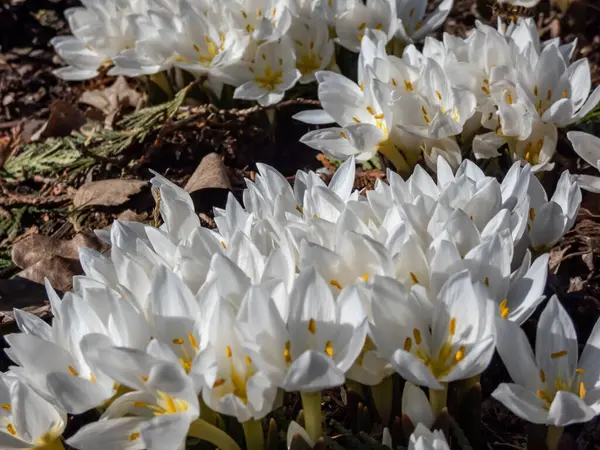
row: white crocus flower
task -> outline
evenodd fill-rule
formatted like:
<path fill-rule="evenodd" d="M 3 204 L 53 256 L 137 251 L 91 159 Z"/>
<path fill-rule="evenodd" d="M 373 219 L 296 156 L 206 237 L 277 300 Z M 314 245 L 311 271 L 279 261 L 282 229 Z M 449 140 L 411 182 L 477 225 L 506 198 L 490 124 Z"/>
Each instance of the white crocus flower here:
<path fill-rule="evenodd" d="M 134 47 L 137 34 L 139 33 L 133 12 L 129 10 L 120 10 L 118 2 L 113 0 L 100 3 L 96 2 L 84 2 L 84 7 L 69 8 L 65 13 L 68 22 L 73 36 L 59 36 L 52 39 L 51 43 L 59 55 L 64 59 L 68 66 L 54 71 L 55 75 L 66 80 L 83 80 L 93 78 L 99 74 L 99 70 L 102 66 L 112 64 L 112 58 L 125 49 Z"/>
<path fill-rule="evenodd" d="M 488 365 L 494 351 L 493 307 L 489 300 L 478 295 L 485 291 L 475 289 L 469 273 L 464 270 L 450 277 L 442 289 L 438 297 L 439 302 L 434 305 L 433 318 L 417 299 L 400 284 L 396 282 L 395 289 L 382 289 L 384 285 L 376 279 L 373 288 L 377 301 L 372 304 L 374 325 L 371 329 L 373 340 L 380 354 L 388 359 L 396 371 L 409 381 L 436 390 L 444 390 L 443 383 L 464 379 L 480 374 Z M 394 284 L 389 279 L 385 286 Z"/>
<path fill-rule="evenodd" d="M 113 446 L 117 448 L 179 449 L 184 442 L 192 423 L 199 415 L 199 407 L 197 394 L 191 379 L 180 366 L 154 358 L 143 351 L 113 347 L 96 349 L 93 358 L 102 366 L 102 370 L 123 385 L 135 390 L 123 395 L 114 401 L 107 409 L 100 420 L 82 427 L 67 443 L 71 446 L 81 450 L 106 448 Z"/>
<path fill-rule="evenodd" d="M 237 330 L 235 312 L 228 302 L 221 300 L 216 306 L 208 326 L 207 337 L 207 347 L 199 357 L 199 372 L 197 376 L 202 377 L 203 381 L 202 397 L 207 405 L 212 409 L 217 412 L 235 417 L 240 423 L 261 419 L 272 410 L 278 386 L 273 385 L 268 378 L 255 367 L 252 360 L 243 350 L 243 335 Z M 257 288 L 252 288 L 248 292 L 248 296 L 254 296 Z M 259 293 L 260 301 L 266 298 L 264 293 Z"/>
<path fill-rule="evenodd" d="M 529 222 L 527 227 L 531 248 L 538 251 L 550 248 L 570 230 L 574 224 L 578 213 L 582 198 L 581 190 L 568 171 L 563 171 L 552 198 L 548 202 L 545 190 L 535 176 L 531 175 L 529 190 L 531 201 L 529 213 Z"/>
<path fill-rule="evenodd" d="M 242 63 L 239 68 L 239 73 L 230 75 L 236 78 L 234 84 L 238 86 L 233 94 L 235 99 L 256 100 L 262 106 L 267 106 L 275 104 L 282 100 L 286 91 L 292 88 L 302 75 L 296 67 L 296 60 L 292 45 L 288 38 L 284 38 L 278 41 L 267 42 L 258 46 L 253 59 L 250 63 Z"/>
<path fill-rule="evenodd" d="M 0 378 L 0 400 L 1 404 L 0 415 L 0 447 L 4 449 L 32 449 L 36 448 L 50 450 L 57 450 L 62 449 L 61 437 L 66 425 L 67 417 L 65 412 L 39 395 L 34 389 L 18 378 L 2 374 Z"/>
<path fill-rule="evenodd" d="M 438 430 L 431 431 L 421 424 L 419 424 L 409 438 L 409 443 L 408 450 L 451 450 L 442 431 Z"/>
<path fill-rule="evenodd" d="M 508 321 L 498 321 L 497 326 L 498 331 L 497 344 L 498 351 L 514 383 L 503 383 L 491 394 L 519 417 L 529 422 L 561 427 L 580 422 L 587 422 L 600 412 L 600 399 L 598 357 L 600 349 L 600 321 L 597 321 L 580 358 L 578 358 L 578 345 L 576 332 L 572 320 L 554 295 L 542 313 L 538 322 L 535 346 L 535 357 L 525 334 L 520 327 Z"/>
<path fill-rule="evenodd" d="M 360 50 L 362 40 L 365 34 L 368 29 L 381 31 L 385 36 L 386 43 L 391 39 L 396 31 L 396 4 L 395 0 L 367 0 L 366 4 L 360 0 L 352 0 L 347 4 L 347 9 L 335 18 L 335 27 L 337 35 L 337 42 L 341 45 L 349 50 L 356 52 Z"/>
<path fill-rule="evenodd" d="M 326 281 L 313 269 L 302 272 L 296 281 L 289 300 L 289 313 L 283 318 L 273 299 L 252 297 L 248 300 L 247 311 L 247 322 L 239 324 L 249 338 L 244 347 L 254 363 L 273 383 L 288 391 L 298 391 L 308 393 L 319 392 L 324 389 L 339 386 L 344 383 L 346 373 L 359 355 L 366 336 L 367 322 L 356 288 L 351 286 L 342 290 L 336 302 Z"/>
<path fill-rule="evenodd" d="M 422 40 L 426 36 L 440 27 L 448 16 L 455 0 L 444 0 L 426 17 L 427 0 L 396 0 L 396 5 L 398 20 L 396 33 L 396 37 L 406 43 L 410 43 Z"/>
<path fill-rule="evenodd" d="M 584 132 L 576 131 L 569 131 L 567 136 L 573 147 L 576 154 L 593 167 L 600 171 L 600 138 Z M 600 177 L 587 175 L 572 175 L 582 189 L 595 193 L 600 193 Z"/>
<path fill-rule="evenodd" d="M 241 30 L 251 37 L 256 42 L 266 41 L 271 42 L 276 41 L 287 33 L 292 23 L 292 15 L 288 7 L 286 0 L 226 0 L 223 6 L 233 19 L 237 28 Z"/>
<path fill-rule="evenodd" d="M 316 81 L 315 74 L 316 72 L 327 68 L 331 63 L 334 52 L 334 43 L 329 37 L 329 30 L 326 22 L 318 18 L 312 18 L 305 20 L 296 18 L 290 29 L 289 35 L 294 44 L 296 63 L 296 67 L 302 75 L 298 82 L 304 84 Z"/>
<path fill-rule="evenodd" d="M 531 132 L 527 138 L 522 140 L 510 139 L 508 141 L 513 160 L 519 160 L 531 164 L 531 169 L 533 173 L 552 170 L 555 164 L 551 162 L 555 152 L 558 139 L 558 135 L 557 128 L 553 124 L 545 123 L 539 120 L 533 120 L 532 125 Z"/>
<path fill-rule="evenodd" d="M 66 293 L 62 301 L 48 283 L 46 286 L 54 317 L 51 327 L 47 325 L 41 326 L 42 320 L 35 321 L 31 316 L 20 313 L 21 317 L 19 321 L 24 324 L 22 333 L 9 334 L 5 338 L 10 347 L 5 352 L 19 367 L 12 367 L 12 372 L 26 379 L 42 393 L 56 399 L 57 403 L 69 413 L 78 414 L 101 405 L 116 393 L 113 381 L 102 373 L 85 355 L 87 348 L 82 342 L 82 338 L 90 333 L 98 333 L 108 339 L 108 330 L 96 312 L 89 303 L 70 293 Z"/>

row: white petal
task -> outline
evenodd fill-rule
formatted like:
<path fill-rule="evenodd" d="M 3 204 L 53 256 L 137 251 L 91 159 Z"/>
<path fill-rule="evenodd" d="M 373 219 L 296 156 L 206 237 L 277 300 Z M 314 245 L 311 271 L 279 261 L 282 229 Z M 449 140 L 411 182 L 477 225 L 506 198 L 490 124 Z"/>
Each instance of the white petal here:
<path fill-rule="evenodd" d="M 420 423 L 429 429 L 434 424 L 435 418 L 428 399 L 423 390 L 419 387 L 407 381 L 405 384 L 402 396 L 402 413 L 407 415 L 415 427 Z"/>
<path fill-rule="evenodd" d="M 548 419 L 548 412 L 544 408 L 545 402 L 533 392 L 517 384 L 513 384 L 502 383 L 498 387 L 491 395 L 509 409 L 512 413 L 529 422 L 537 424 L 546 424 Z"/>
<path fill-rule="evenodd" d="M 579 396 L 567 391 L 558 391 L 550 407 L 548 414 L 548 423 L 557 426 L 561 427 L 576 423 L 587 422 L 594 418 L 596 414 L 594 410 L 588 406 Z"/>

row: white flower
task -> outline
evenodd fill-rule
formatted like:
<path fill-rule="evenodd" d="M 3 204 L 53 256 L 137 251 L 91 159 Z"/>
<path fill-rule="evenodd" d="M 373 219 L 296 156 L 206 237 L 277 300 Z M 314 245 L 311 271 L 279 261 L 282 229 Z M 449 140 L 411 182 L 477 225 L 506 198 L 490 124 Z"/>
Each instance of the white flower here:
<path fill-rule="evenodd" d="M 572 178 L 568 171 L 563 171 L 552 198 L 548 202 L 546 192 L 537 178 L 532 174 L 529 189 L 531 203 L 529 213 L 528 233 L 531 247 L 536 250 L 551 248 L 574 225 L 580 205 L 582 197 L 581 191 L 578 185 Z"/>
<path fill-rule="evenodd" d="M 373 287 L 376 300 L 372 305 L 374 323 L 371 329 L 372 337 L 379 353 L 390 361 L 395 370 L 412 383 L 438 390 L 442 389 L 442 383 L 468 378 L 480 374 L 488 365 L 494 351 L 493 309 L 489 300 L 480 296 L 482 290 L 475 290 L 468 271 L 463 271 L 449 278 L 438 296 L 439 301 L 434 307 L 433 315 L 423 307 L 419 301 L 400 284 L 390 279 L 385 282 L 381 279 L 376 279 Z"/>
<path fill-rule="evenodd" d="M 443 433 L 439 430 L 431 431 L 424 426 L 419 424 L 409 438 L 409 443 L 408 450 L 450 450 L 450 448 Z"/>
<path fill-rule="evenodd" d="M 316 80 L 315 75 L 316 72 L 327 68 L 331 63 L 334 52 L 334 43 L 329 37 L 329 30 L 326 22 L 318 18 L 302 19 L 298 18 L 294 20 L 289 32 L 289 35 L 294 44 L 296 63 L 296 67 L 303 76 L 298 81 L 303 84 L 312 82 Z"/>
<path fill-rule="evenodd" d="M 576 332 L 572 320 L 554 295 L 542 313 L 538 322 L 535 346 L 535 356 L 524 332 L 516 325 L 508 321 L 497 321 L 497 345 L 498 351 L 514 383 L 502 383 L 492 395 L 519 417 L 532 423 L 551 425 L 562 427 L 579 422 L 587 422 L 600 412 L 600 395 L 598 369 L 598 353 L 600 349 L 600 321 L 597 322 L 579 359 Z"/>
<path fill-rule="evenodd" d="M 93 357 L 111 377 L 134 391 L 123 395 L 115 400 L 107 409 L 100 420 L 82 427 L 67 443 L 76 448 L 84 450 L 90 449 L 131 447 L 153 449 L 179 449 L 184 442 L 191 424 L 199 415 L 198 398 L 191 379 L 180 366 L 154 358 L 144 351 L 113 347 L 105 347 L 96 351 Z"/>
<path fill-rule="evenodd" d="M 272 299 L 255 296 L 249 297 L 247 308 L 247 322 L 239 324 L 248 337 L 244 347 L 255 365 L 275 384 L 288 391 L 317 392 L 327 388 L 339 386 L 344 383 L 346 373 L 358 356 L 366 337 L 367 321 L 355 287 L 351 286 L 343 290 L 335 302 L 330 288 L 324 279 L 313 270 L 306 270 L 298 276 L 289 299 L 289 313 L 284 318 Z"/>
<path fill-rule="evenodd" d="M 267 42 L 258 46 L 252 62 L 239 65 L 239 73 L 231 75 L 236 78 L 234 84 L 238 86 L 234 93 L 234 98 L 249 100 L 257 100 L 261 106 L 267 106 L 275 104 L 282 100 L 286 91 L 292 88 L 302 75 L 296 68 L 296 61 L 292 45 L 287 37 L 277 41 Z"/>
<path fill-rule="evenodd" d="M 54 446 L 62 447 L 61 436 L 66 426 L 67 416 L 65 412 L 39 395 L 35 390 L 23 381 L 11 376 L 4 375 L 0 377 L 0 400 L 1 404 L 0 415 L 0 447 L 5 449 L 18 448 L 54 448 Z"/>
<path fill-rule="evenodd" d="M 352 51 L 358 52 L 360 50 L 361 42 L 365 34 L 368 29 L 382 31 L 385 36 L 386 43 L 391 39 L 396 31 L 396 0 L 367 0 L 366 4 L 360 0 L 349 0 L 346 10 L 337 15 L 335 19 L 335 27 L 337 34 L 337 42 L 344 47 Z"/>
<path fill-rule="evenodd" d="M 441 26 L 449 14 L 455 0 L 445 0 L 438 4 L 435 10 L 426 17 L 425 16 L 426 9 L 428 4 L 427 0 L 396 0 L 396 5 L 398 20 L 396 36 L 406 43 L 410 43 L 420 40 Z"/>
<path fill-rule="evenodd" d="M 236 24 L 237 28 L 249 35 L 255 42 L 265 41 L 272 42 L 278 40 L 287 33 L 292 22 L 292 16 L 285 0 L 225 0 L 224 7 L 231 15 Z"/>
<path fill-rule="evenodd" d="M 403 390 L 402 397 L 402 414 L 408 416 L 413 426 L 416 427 L 420 424 L 430 430 L 435 421 L 435 417 L 428 398 L 421 388 L 406 380 Z"/>
<path fill-rule="evenodd" d="M 573 147 L 574 151 L 585 161 L 600 172 L 600 138 L 584 132 L 575 131 L 571 131 L 566 134 Z M 600 193 L 600 177 L 587 175 L 572 175 L 581 188 L 594 193 Z"/>

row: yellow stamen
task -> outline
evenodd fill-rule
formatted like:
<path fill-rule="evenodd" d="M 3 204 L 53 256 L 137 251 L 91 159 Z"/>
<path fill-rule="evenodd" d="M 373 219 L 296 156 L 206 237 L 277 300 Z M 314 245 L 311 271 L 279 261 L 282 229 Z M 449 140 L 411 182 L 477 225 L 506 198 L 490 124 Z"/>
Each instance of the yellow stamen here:
<path fill-rule="evenodd" d="M 285 348 L 283 354 L 286 364 L 290 364 L 292 360 L 291 355 L 290 349 L 291 345 L 291 343 L 288 339 L 285 344 Z"/>
<path fill-rule="evenodd" d="M 222 378 L 217 378 L 213 384 L 212 389 L 217 388 L 225 384 L 226 380 Z"/>
<path fill-rule="evenodd" d="M 130 442 L 131 441 L 135 441 L 137 439 L 141 437 L 141 433 L 137 432 L 133 432 L 129 437 Z"/>
<path fill-rule="evenodd" d="M 70 374 L 74 376 L 78 376 L 79 375 L 77 371 L 70 365 L 67 366 L 69 373 L 70 371 Z"/>
<path fill-rule="evenodd" d="M 325 349 L 325 353 L 330 357 L 333 358 L 334 354 L 334 351 L 332 343 L 329 339 L 326 343 Z"/>
<path fill-rule="evenodd" d="M 345 139 L 348 139 L 346 134 L 342 131 L 342 132 L 339 133 L 340 136 Z"/>
<path fill-rule="evenodd" d="M 363 22 L 358 28 L 358 30 L 362 31 L 366 26 L 366 23 Z"/>
<path fill-rule="evenodd" d="M 564 90 L 562 94 L 562 97 L 563 99 L 568 97 L 568 90 Z"/>
<path fill-rule="evenodd" d="M 149 378 L 146 376 L 140 376 L 140 378 L 143 382 L 147 382 Z"/>
<path fill-rule="evenodd" d="M 193 48 L 194 48 L 196 52 L 200 52 L 200 49 L 198 45 L 194 44 L 193 43 Z"/>
<path fill-rule="evenodd" d="M 486 86 L 482 86 L 481 89 L 482 91 L 488 95 L 492 94 L 491 93 L 490 89 Z"/>
<path fill-rule="evenodd" d="M 372 107 L 371 106 L 367 106 L 366 108 L 368 112 L 372 115 L 376 114 L 375 113 Z"/>
<path fill-rule="evenodd" d="M 308 330 L 311 334 L 315 334 L 317 330 L 316 329 L 316 323 L 314 319 L 310 319 L 308 327 Z"/>
<path fill-rule="evenodd" d="M 1 405 L 0 405 L 2 409 L 9 411 L 13 410 L 12 409 L 10 404 L 3 404 Z"/>
<path fill-rule="evenodd" d="M 411 82 L 407 80 L 404 80 L 404 84 L 407 91 L 411 92 L 415 89 L 414 88 Z"/>
<path fill-rule="evenodd" d="M 395 77 L 394 79 L 392 76 L 391 81 L 394 87 L 397 86 L 397 81 L 396 83 Z"/>
<path fill-rule="evenodd" d="M 576 370 L 576 374 L 581 375 L 585 373 L 585 370 L 580 368 L 579 368 L 577 369 Z"/>
<path fill-rule="evenodd" d="M 409 12 L 409 17 L 412 17 L 414 15 L 415 9 L 416 8 L 411 8 L 411 10 Z"/>
<path fill-rule="evenodd" d="M 9 432 L 11 435 L 16 436 L 17 433 L 13 425 L 14 424 L 9 423 L 6 427 L 8 432 Z"/>
<path fill-rule="evenodd" d="M 369 277 L 368 273 L 364 273 L 366 274 L 363 274 L 361 278 L 364 280 L 362 281 L 366 281 L 364 282 L 368 281 Z"/>
<path fill-rule="evenodd" d="M 534 94 L 537 98 L 538 94 L 538 87 L 536 84 L 534 87 Z"/>
<path fill-rule="evenodd" d="M 262 15 L 262 10 L 263 9 L 259 8 L 257 10 L 257 15 L 260 16 Z"/>
<path fill-rule="evenodd" d="M 248 356 L 246 356 L 245 359 L 245 361 L 247 365 L 251 365 L 252 363 L 252 359 Z"/>
<path fill-rule="evenodd" d="M 489 278 L 487 277 L 485 277 L 484 281 L 485 285 L 489 287 L 490 281 L 489 283 Z"/>
<path fill-rule="evenodd" d="M 380 114 L 374 115 L 374 119 L 379 120 L 385 119 L 384 118 L 384 114 L 382 113 Z"/>
<path fill-rule="evenodd" d="M 180 338 L 176 338 L 172 340 L 172 343 L 176 345 L 182 345 L 184 344 L 184 340 Z"/>
<path fill-rule="evenodd" d="M 195 351 L 198 351 L 199 349 L 198 343 L 192 333 L 193 332 L 189 332 L 188 336 L 188 340 L 189 340 L 192 347 Z"/>
<path fill-rule="evenodd" d="M 148 404 L 148 403 L 140 401 L 136 401 L 135 403 L 134 401 L 134 407 L 143 408 L 150 406 Z"/>
<path fill-rule="evenodd" d="M 442 96 L 441 94 L 437 89 L 435 92 L 437 97 L 438 97 L 439 100 L 442 100 Z"/>
<path fill-rule="evenodd" d="M 449 334 L 453 336 L 455 334 L 456 330 L 456 318 L 454 317 L 450 319 L 449 326 Z"/>
<path fill-rule="evenodd" d="M 548 88 L 546 100 L 549 101 L 551 101 L 552 95 L 552 91 L 549 89 Z"/>
<path fill-rule="evenodd" d="M 465 354 L 465 346 L 461 346 L 457 352 L 456 351 L 455 358 L 456 362 L 459 362 L 464 358 Z"/>
<path fill-rule="evenodd" d="M 581 399 L 584 399 L 585 396 L 587 391 L 586 390 L 584 383 L 585 382 L 580 382 L 579 387 L 579 395 Z"/>
<path fill-rule="evenodd" d="M 411 278 L 411 281 L 415 284 L 419 284 L 419 281 L 415 274 L 412 272 L 409 273 L 409 274 Z"/>
<path fill-rule="evenodd" d="M 507 95 L 507 103 L 510 105 L 514 104 L 513 103 L 513 98 L 511 94 L 509 92 Z"/>
<path fill-rule="evenodd" d="M 230 347 L 231 346 L 226 346 L 225 352 L 226 350 L 226 356 L 229 358 L 233 357 L 232 356 L 232 351 Z"/>
<path fill-rule="evenodd" d="M 567 350 L 563 350 L 561 351 L 552 353 L 551 356 L 552 359 L 557 359 L 565 356 L 568 355 L 568 351 Z"/>
<path fill-rule="evenodd" d="M 510 310 L 507 306 L 507 300 L 506 298 L 500 303 L 499 308 L 500 306 L 500 314 L 503 319 L 506 319 L 508 316 L 510 312 Z"/>
<path fill-rule="evenodd" d="M 379 24 L 375 26 L 376 30 L 381 30 L 383 29 L 383 25 L 381 24 Z"/>
<path fill-rule="evenodd" d="M 529 217 L 532 222 L 535 218 L 535 210 L 534 208 L 530 208 L 529 213 Z"/>
<path fill-rule="evenodd" d="M 546 378 L 545 373 L 542 369 L 540 369 L 539 375 L 540 377 L 540 381 L 541 379 L 542 383 L 545 383 L 546 382 Z"/>
<path fill-rule="evenodd" d="M 331 280 L 329 283 L 330 285 L 335 287 L 340 290 L 344 289 L 343 288 L 341 284 L 336 280 Z"/>
<path fill-rule="evenodd" d="M 361 123 L 361 121 L 356 117 L 354 117 L 352 118 L 354 122 L 359 123 Z"/>
<path fill-rule="evenodd" d="M 405 340 L 404 345 L 404 349 L 406 352 L 410 352 L 412 345 L 412 339 L 409 337 L 408 336 Z"/>
<path fill-rule="evenodd" d="M 227 248 L 227 244 L 226 246 L 225 242 L 221 241 L 221 246 L 225 249 Z"/>
<path fill-rule="evenodd" d="M 420 330 L 416 328 L 414 328 L 413 331 L 413 335 L 415 339 L 416 344 L 419 345 L 420 345 L 422 341 L 421 338 Z"/>

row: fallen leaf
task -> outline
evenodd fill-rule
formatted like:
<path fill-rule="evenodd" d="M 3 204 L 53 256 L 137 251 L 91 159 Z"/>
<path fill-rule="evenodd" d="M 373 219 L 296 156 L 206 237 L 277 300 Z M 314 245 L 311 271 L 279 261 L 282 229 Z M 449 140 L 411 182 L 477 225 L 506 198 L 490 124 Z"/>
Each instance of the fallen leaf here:
<path fill-rule="evenodd" d="M 143 222 L 148 219 L 148 215 L 149 216 L 147 212 L 137 213 L 130 209 L 128 209 L 124 211 L 117 217 L 117 220 L 122 221 L 139 222 Z"/>
<path fill-rule="evenodd" d="M 200 163 L 186 184 L 184 190 L 189 193 L 208 188 L 218 188 L 231 190 L 231 184 L 224 164 L 222 158 L 219 154 L 213 152 L 203 157 Z"/>
<path fill-rule="evenodd" d="M 58 256 L 51 256 L 42 259 L 18 273 L 17 276 L 38 283 L 43 283 L 46 277 L 55 289 L 63 291 L 71 290 L 72 286 L 72 278 L 76 275 L 82 274 L 82 269 L 78 260 L 65 258 Z"/>
<path fill-rule="evenodd" d="M 31 136 L 31 141 L 35 141 L 43 138 L 68 136 L 73 130 L 77 130 L 86 123 L 83 113 L 75 106 L 63 101 L 58 100 L 50 107 L 50 116 L 48 120 L 36 133 Z"/>
<path fill-rule="evenodd" d="M 148 184 L 146 181 L 132 180 L 110 179 L 112 180 L 105 180 L 88 182 L 81 186 L 75 195 L 73 200 L 73 204 L 75 208 L 94 205 L 101 206 L 117 206 L 126 203 L 130 197 L 141 192 Z"/>
<path fill-rule="evenodd" d="M 80 102 L 95 107 L 105 115 L 104 124 L 106 128 L 112 128 L 115 118 L 124 108 L 129 107 L 136 108 L 140 106 L 144 100 L 143 95 L 130 87 L 123 76 L 119 76 L 111 86 L 103 89 L 83 92 L 79 100 Z"/>
<path fill-rule="evenodd" d="M 72 240 L 62 240 L 54 237 L 37 234 L 32 234 L 14 244 L 12 251 L 12 260 L 19 268 L 24 269 L 28 268 L 42 259 L 54 256 L 59 256 L 69 259 L 78 259 L 78 251 L 80 247 L 89 247 L 99 251 L 103 248 L 103 244 L 93 235 L 78 234 Z"/>

